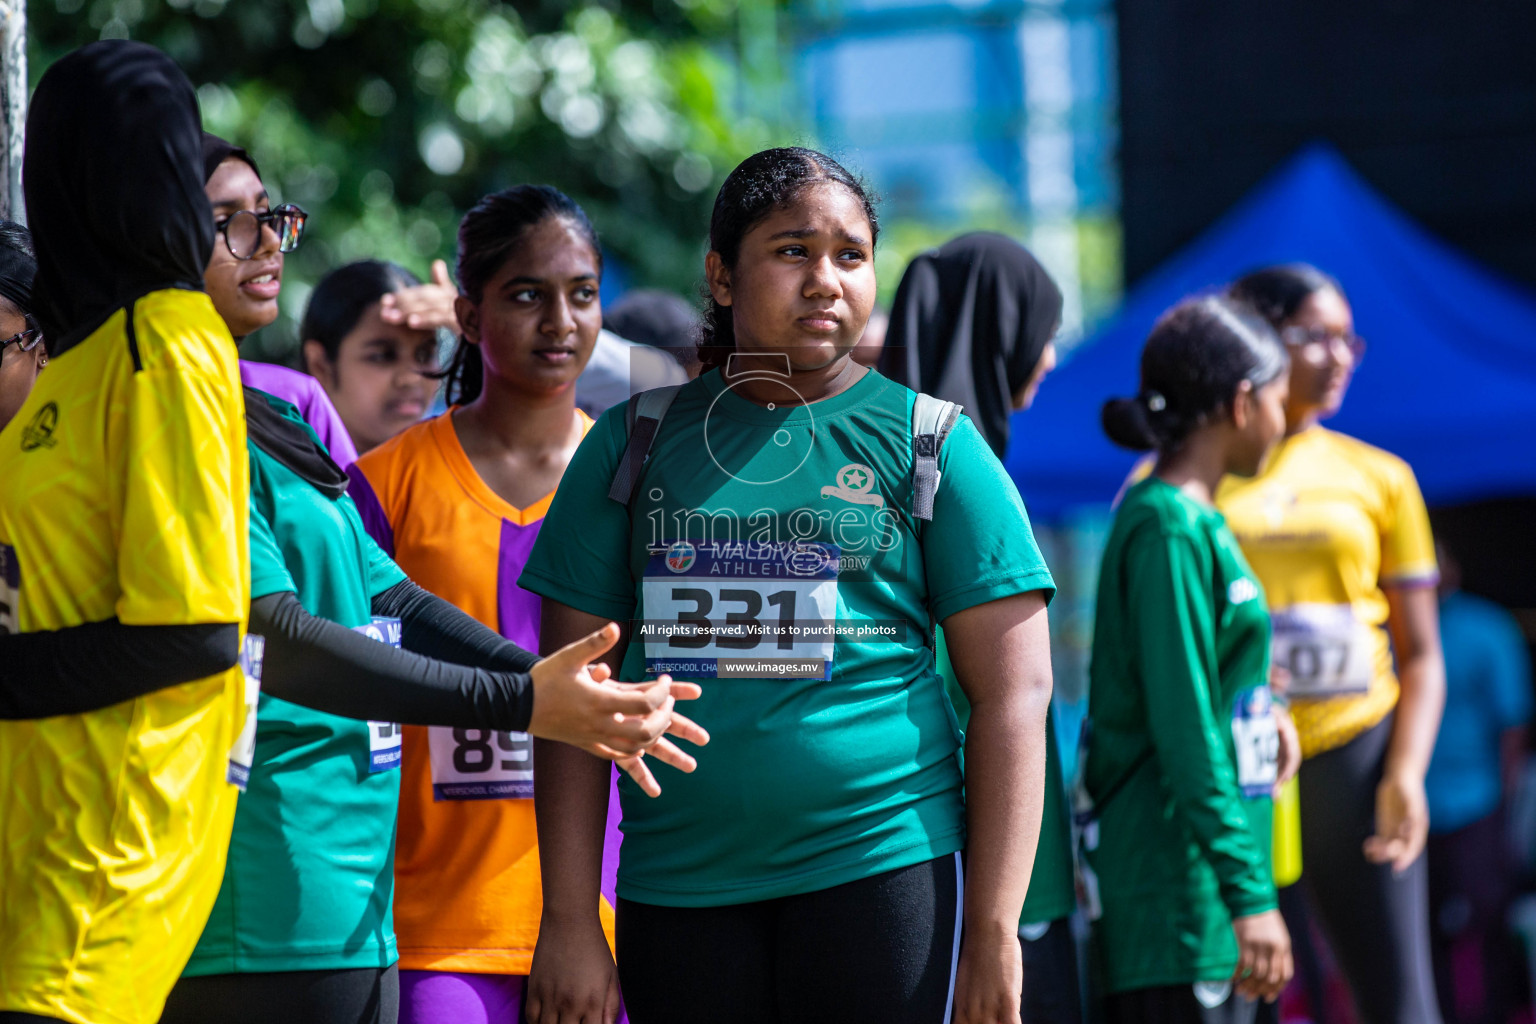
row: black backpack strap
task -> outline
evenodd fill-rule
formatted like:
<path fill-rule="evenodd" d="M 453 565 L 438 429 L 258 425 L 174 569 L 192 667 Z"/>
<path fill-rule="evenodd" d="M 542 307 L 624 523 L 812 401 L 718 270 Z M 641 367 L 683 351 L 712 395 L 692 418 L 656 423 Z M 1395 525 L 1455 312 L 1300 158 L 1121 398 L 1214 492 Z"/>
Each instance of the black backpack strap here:
<path fill-rule="evenodd" d="M 641 392 L 630 399 L 626 412 L 626 429 L 627 441 L 614 474 L 608 494 L 609 498 L 627 507 L 631 502 L 661 423 L 682 385 L 670 385 Z"/>
<path fill-rule="evenodd" d="M 912 436 L 914 456 L 913 473 L 913 515 L 917 520 L 932 521 L 934 500 L 939 480 L 938 458 L 944 442 L 961 412 L 960 405 L 918 392 L 915 396 L 912 417 Z"/>

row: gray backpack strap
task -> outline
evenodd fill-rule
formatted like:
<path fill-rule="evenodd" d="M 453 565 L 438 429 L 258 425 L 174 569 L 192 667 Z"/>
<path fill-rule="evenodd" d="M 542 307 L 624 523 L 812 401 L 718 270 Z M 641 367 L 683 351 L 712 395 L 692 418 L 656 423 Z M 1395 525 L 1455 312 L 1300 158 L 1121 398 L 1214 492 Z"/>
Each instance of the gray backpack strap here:
<path fill-rule="evenodd" d="M 626 429 L 627 441 L 612 480 L 608 497 L 627 507 L 631 502 L 661 423 L 682 385 L 669 385 L 648 390 L 631 397 L 626 412 Z"/>
<path fill-rule="evenodd" d="M 912 418 L 912 431 L 914 458 L 913 481 L 913 514 L 918 520 L 931 521 L 933 516 L 933 504 L 939 480 L 938 459 L 944 441 L 956 422 L 961 411 L 958 404 L 920 393 L 915 396 Z"/>

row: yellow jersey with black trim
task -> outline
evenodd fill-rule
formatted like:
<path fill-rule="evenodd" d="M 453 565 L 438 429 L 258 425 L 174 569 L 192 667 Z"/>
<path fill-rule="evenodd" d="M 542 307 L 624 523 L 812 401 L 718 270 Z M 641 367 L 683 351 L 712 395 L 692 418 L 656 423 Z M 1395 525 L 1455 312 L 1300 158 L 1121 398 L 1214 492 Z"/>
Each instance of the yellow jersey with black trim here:
<path fill-rule="evenodd" d="M 50 363 L 0 443 L 0 629 L 23 632 L 58 629 L 112 618 L 138 626 L 246 622 L 249 601 L 248 476 L 243 400 L 233 340 L 204 293 L 167 289 L 142 297 Z M 0 1008 L 85 1024 L 153 1024 L 193 948 L 220 888 L 237 790 L 226 781 L 229 754 L 244 720 L 244 683 L 238 667 L 91 713 L 0 724 Z"/>
<path fill-rule="evenodd" d="M 1428 514 L 1413 471 L 1403 459 L 1350 437 L 1315 426 L 1281 442 L 1261 474 L 1251 479 L 1226 478 L 1215 498 L 1268 597 L 1274 627 L 1273 660 L 1289 673 L 1292 709 L 1305 757 L 1337 748 L 1383 720 L 1395 707 L 1400 693 L 1387 631 L 1388 603 L 1384 588 L 1435 584 L 1438 574 Z"/>

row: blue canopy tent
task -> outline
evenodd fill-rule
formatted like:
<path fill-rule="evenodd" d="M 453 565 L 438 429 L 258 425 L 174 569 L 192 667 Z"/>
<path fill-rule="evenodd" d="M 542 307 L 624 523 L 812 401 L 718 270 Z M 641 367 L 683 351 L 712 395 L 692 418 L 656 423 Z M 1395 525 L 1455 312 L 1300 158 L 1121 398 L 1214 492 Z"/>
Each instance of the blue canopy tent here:
<path fill-rule="evenodd" d="M 1015 416 L 1006 464 L 1034 518 L 1050 521 L 1079 507 L 1110 502 L 1136 458 L 1103 437 L 1098 413 L 1105 398 L 1136 392 L 1141 344 L 1158 315 L 1187 294 L 1224 285 L 1247 270 L 1274 263 L 1307 261 L 1339 278 L 1354 308 L 1357 329 L 1370 345 L 1341 411 L 1327 425 L 1403 456 L 1414 468 L 1430 505 L 1443 505 L 1536 492 L 1536 296 L 1494 275 L 1425 232 L 1367 185 L 1331 147 L 1317 145 L 1304 150 L 1254 190 L 1245 200 L 1133 290 L 1112 322 L 1081 345 L 1045 383 L 1033 408 Z"/>

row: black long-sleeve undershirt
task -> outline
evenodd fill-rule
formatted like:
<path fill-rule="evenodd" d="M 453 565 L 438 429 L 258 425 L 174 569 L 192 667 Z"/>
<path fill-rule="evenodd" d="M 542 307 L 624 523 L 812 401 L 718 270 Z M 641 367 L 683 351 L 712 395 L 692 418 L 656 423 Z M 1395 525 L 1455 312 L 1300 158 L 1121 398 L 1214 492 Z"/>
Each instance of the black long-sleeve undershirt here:
<path fill-rule="evenodd" d="M 55 630 L 0 634 L 0 720 L 31 719 L 96 711 L 122 701 L 225 671 L 238 661 L 239 627 L 237 623 L 181 625 L 127 625 L 114 618 Z"/>
<path fill-rule="evenodd" d="M 335 623 L 309 615 L 291 592 L 269 595 L 251 603 L 251 630 L 265 637 L 262 691 L 298 704 L 345 717 L 506 731 L 527 731 L 533 700 L 532 680 L 527 671 L 538 659 L 445 602 L 406 583 L 383 593 L 373 606 L 375 613 L 397 615 L 402 619 L 402 643 L 412 650 L 398 650 Z M 448 658 L 476 661 L 477 665 L 457 663 Z"/>
<path fill-rule="evenodd" d="M 402 623 L 402 645 L 404 649 L 452 663 L 504 671 L 527 672 L 540 660 L 537 654 L 526 651 L 450 603 L 406 580 L 373 597 L 371 605 L 372 614 L 399 618 Z"/>
<path fill-rule="evenodd" d="M 415 724 L 525 731 L 531 716 L 533 696 L 529 670 L 539 659 L 451 605 L 406 580 L 375 597 L 372 612 L 401 618 L 403 651 L 395 649 L 338 624 L 309 615 L 291 592 L 269 595 L 252 602 L 250 631 L 266 638 L 263 690 L 275 696 L 341 716 Z M 234 624 L 205 626 L 125 626 L 115 619 L 58 630 L 0 636 L 0 719 L 38 718 L 89 712 L 225 670 L 236 662 L 239 628 Z"/>

